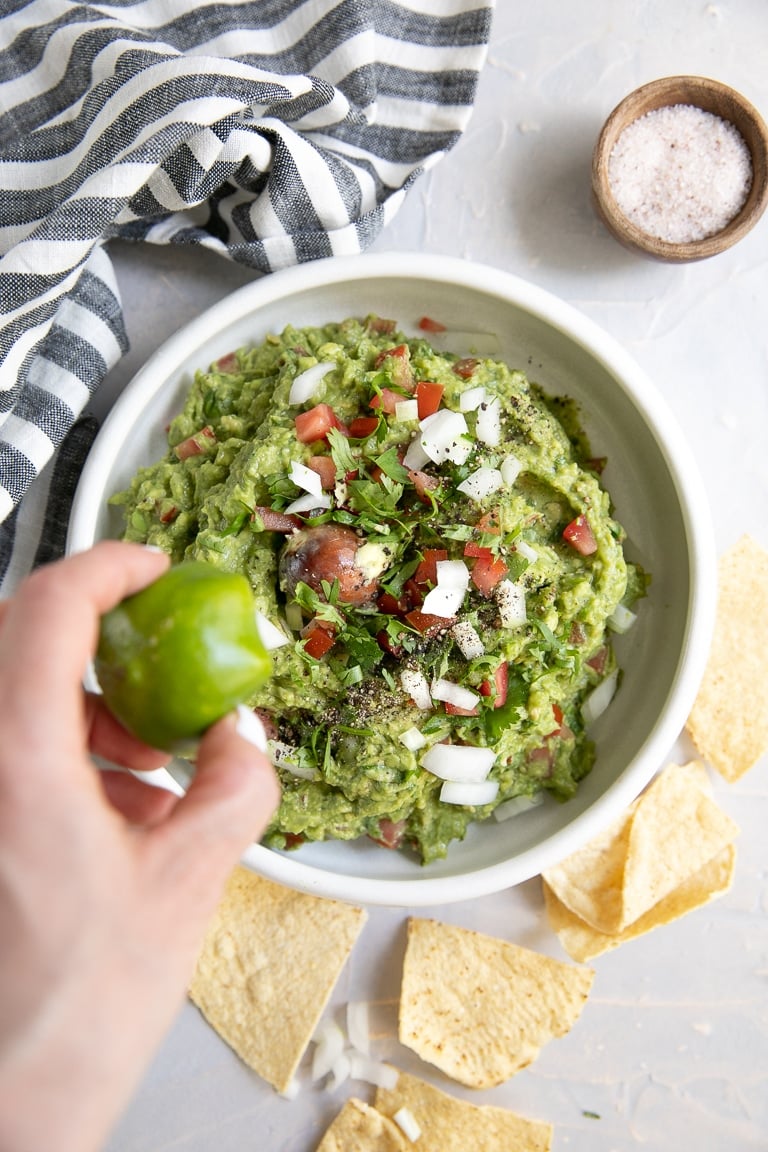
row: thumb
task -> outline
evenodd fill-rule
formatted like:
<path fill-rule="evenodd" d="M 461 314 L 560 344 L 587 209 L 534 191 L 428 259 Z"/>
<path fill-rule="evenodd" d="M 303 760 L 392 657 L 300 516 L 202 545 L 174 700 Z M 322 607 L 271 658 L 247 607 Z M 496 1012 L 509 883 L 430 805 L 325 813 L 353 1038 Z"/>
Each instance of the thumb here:
<path fill-rule="evenodd" d="M 277 777 L 265 752 L 266 740 L 263 727 L 254 712 L 242 707 L 211 727 L 200 742 L 194 777 L 185 796 L 178 803 L 163 827 L 164 847 L 175 856 L 177 865 L 185 860 L 190 866 L 188 875 L 199 874 L 201 870 L 213 873 L 219 866 L 227 870 L 236 864 L 241 854 L 251 842 L 260 839 L 280 801 L 280 790 Z"/>

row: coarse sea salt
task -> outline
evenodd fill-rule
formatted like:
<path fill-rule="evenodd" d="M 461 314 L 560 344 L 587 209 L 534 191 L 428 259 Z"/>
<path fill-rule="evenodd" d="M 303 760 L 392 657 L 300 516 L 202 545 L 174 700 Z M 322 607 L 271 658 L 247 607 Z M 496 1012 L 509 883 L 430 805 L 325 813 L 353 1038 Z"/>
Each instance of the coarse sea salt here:
<path fill-rule="evenodd" d="M 620 133 L 609 159 L 608 173 L 610 186 L 620 210 L 641 230 L 661 240 L 673 243 L 688 243 L 709 237 L 723 230 L 745 204 L 752 182 L 752 168 L 750 152 L 742 136 L 730 122 L 693 105 L 676 104 L 651 111 L 632 122 Z"/>

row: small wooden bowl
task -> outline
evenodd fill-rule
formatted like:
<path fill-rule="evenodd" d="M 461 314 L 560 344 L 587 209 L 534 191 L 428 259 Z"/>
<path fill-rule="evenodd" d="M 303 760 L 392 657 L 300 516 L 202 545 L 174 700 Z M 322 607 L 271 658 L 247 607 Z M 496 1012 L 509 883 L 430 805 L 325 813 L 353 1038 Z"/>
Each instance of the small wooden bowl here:
<path fill-rule="evenodd" d="M 597 141 L 592 158 L 592 195 L 597 213 L 611 233 L 626 247 L 633 251 L 658 260 L 677 263 L 700 260 L 722 252 L 743 238 L 755 225 L 768 205 L 768 128 L 757 110 L 738 92 L 712 79 L 692 76 L 675 76 L 656 80 L 636 89 L 621 101 L 608 118 Z M 741 134 L 751 154 L 753 180 L 750 191 L 741 210 L 721 231 L 704 239 L 683 243 L 664 241 L 642 230 L 624 215 L 617 203 L 611 189 L 608 172 L 609 160 L 618 137 L 629 124 L 649 112 L 679 104 L 692 105 L 730 122 Z"/>

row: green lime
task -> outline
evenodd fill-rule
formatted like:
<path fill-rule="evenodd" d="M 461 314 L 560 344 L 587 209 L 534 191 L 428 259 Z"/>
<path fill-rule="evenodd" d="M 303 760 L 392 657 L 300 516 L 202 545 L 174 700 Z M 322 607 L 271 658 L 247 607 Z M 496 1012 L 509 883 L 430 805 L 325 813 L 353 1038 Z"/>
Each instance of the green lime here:
<path fill-rule="evenodd" d="M 271 659 L 259 635 L 252 591 L 246 578 L 197 561 L 188 561 L 171 568 L 157 581 L 126 599 L 102 617 L 94 668 L 107 706 L 125 728 L 151 746 L 168 751 L 187 751 L 209 726 L 251 696 L 271 676 Z"/>

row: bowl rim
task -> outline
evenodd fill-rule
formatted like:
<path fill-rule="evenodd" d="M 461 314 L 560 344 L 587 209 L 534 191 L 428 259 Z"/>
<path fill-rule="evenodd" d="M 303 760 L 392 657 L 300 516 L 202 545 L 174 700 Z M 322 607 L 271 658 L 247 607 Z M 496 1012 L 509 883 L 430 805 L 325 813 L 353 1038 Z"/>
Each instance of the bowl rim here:
<path fill-rule="evenodd" d="M 680 503 L 690 559 L 689 594 L 683 641 L 667 706 L 638 751 L 619 776 L 584 812 L 531 848 L 510 859 L 448 876 L 383 879 L 357 877 L 301 862 L 300 858 L 254 844 L 245 851 L 241 862 L 267 878 L 303 892 L 360 904 L 412 907 L 446 904 L 488 895 L 531 879 L 587 842 L 636 797 L 662 764 L 684 727 L 694 701 L 710 647 L 716 607 L 716 556 L 712 523 L 698 467 L 677 420 L 654 384 L 618 341 L 572 305 L 544 289 L 499 268 L 451 256 L 390 252 L 325 258 L 277 271 L 239 288 L 184 325 L 147 359 L 109 412 L 89 454 L 77 486 L 66 543 L 67 553 L 80 551 L 94 542 L 93 530 L 100 504 L 91 476 L 97 477 L 122 430 L 180 365 L 210 340 L 212 333 L 269 305 L 303 291 L 370 279 L 419 279 L 450 284 L 497 298 L 549 324 L 598 360 L 630 399 L 652 431 L 665 460 Z"/>
<path fill-rule="evenodd" d="M 768 127 L 756 107 L 737 90 L 711 77 L 682 74 L 658 78 L 633 89 L 615 106 L 602 127 L 593 150 L 591 168 L 591 188 L 593 204 L 606 227 L 623 245 L 633 251 L 670 263 L 694 262 L 726 251 L 750 232 L 768 207 Z M 692 104 L 729 122 L 739 131 L 750 152 L 753 177 L 749 193 L 743 206 L 723 229 L 711 236 L 685 243 L 666 241 L 642 230 L 622 212 L 612 192 L 608 171 L 611 152 L 622 131 L 630 124 L 649 112 L 676 104 Z"/>

